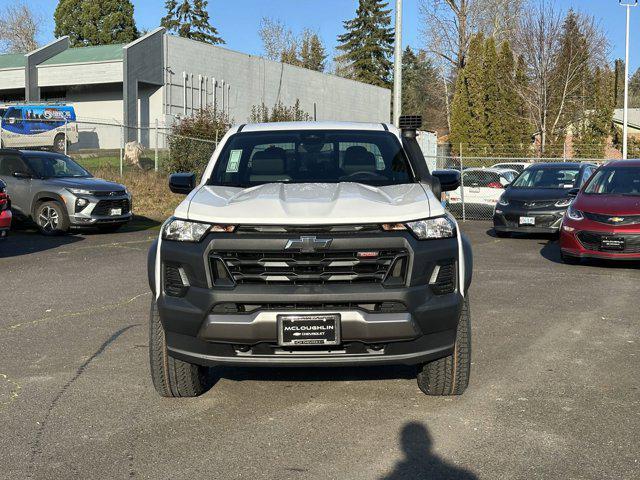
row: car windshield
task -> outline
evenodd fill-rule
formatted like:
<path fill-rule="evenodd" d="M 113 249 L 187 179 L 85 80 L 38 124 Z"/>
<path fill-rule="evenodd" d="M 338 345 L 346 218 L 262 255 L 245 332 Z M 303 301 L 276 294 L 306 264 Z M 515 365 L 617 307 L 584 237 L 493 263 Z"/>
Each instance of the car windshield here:
<path fill-rule="evenodd" d="M 25 156 L 25 161 L 34 173 L 38 176 L 44 178 L 89 177 L 93 176 L 70 158 L 63 155 L 49 154 L 47 155 L 29 155 Z"/>
<path fill-rule="evenodd" d="M 640 196 L 640 168 L 636 167 L 610 167 L 603 168 L 597 171 L 585 188 L 583 193 L 590 194 L 602 194 L 619 195 Z"/>
<path fill-rule="evenodd" d="M 537 188 L 560 189 L 569 189 L 574 187 L 580 169 L 573 167 L 553 167 L 545 167 L 539 168 L 531 167 L 524 170 L 511 185 L 516 188 Z"/>
<path fill-rule="evenodd" d="M 370 131 L 293 130 L 288 131 L 251 132 L 234 134 L 222 150 L 208 184 L 243 188 L 266 183 L 325 183 L 356 182 L 376 186 L 412 183 L 414 179 L 411 168 L 397 137 L 390 133 Z"/>

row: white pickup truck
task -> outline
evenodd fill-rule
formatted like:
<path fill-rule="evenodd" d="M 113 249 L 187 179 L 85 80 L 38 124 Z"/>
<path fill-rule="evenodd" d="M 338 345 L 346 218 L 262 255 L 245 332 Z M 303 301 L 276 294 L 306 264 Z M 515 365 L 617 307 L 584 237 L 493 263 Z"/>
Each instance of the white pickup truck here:
<path fill-rule="evenodd" d="M 230 129 L 215 151 L 198 185 L 194 174 L 173 174 L 170 179 L 171 191 L 188 195 L 166 222 L 148 257 L 149 282 L 153 295 L 150 318 L 150 358 L 153 383 L 160 396 L 197 396 L 209 388 L 209 367 L 220 365 L 251 366 L 337 366 L 394 364 L 417 365 L 418 386 L 428 395 L 461 394 L 467 387 L 470 371 L 470 331 L 469 290 L 472 268 L 471 247 L 453 218 L 445 212 L 439 200 L 441 192 L 457 189 L 460 179 L 458 171 L 429 172 L 415 137 L 419 116 L 401 120 L 401 130 L 386 124 L 304 122 L 242 125 Z"/>

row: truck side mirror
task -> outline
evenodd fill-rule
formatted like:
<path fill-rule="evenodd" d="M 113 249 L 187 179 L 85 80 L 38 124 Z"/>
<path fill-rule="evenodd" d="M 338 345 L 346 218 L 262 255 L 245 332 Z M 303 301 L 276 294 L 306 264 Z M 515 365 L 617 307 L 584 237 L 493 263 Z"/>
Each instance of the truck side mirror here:
<path fill-rule="evenodd" d="M 432 176 L 438 179 L 440 183 L 441 189 L 442 192 L 455 190 L 460 187 L 461 177 L 461 172 L 454 170 L 435 170 L 432 174 Z"/>
<path fill-rule="evenodd" d="M 188 194 L 195 188 L 196 184 L 196 175 L 193 173 L 175 173 L 169 176 L 169 187 L 171 192 L 181 194 Z"/>

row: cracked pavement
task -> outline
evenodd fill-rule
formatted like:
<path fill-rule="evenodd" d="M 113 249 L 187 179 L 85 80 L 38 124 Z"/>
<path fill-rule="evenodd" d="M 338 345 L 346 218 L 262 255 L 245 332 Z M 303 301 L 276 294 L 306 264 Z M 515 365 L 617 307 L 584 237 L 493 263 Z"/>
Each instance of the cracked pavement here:
<path fill-rule="evenodd" d="M 462 226 L 474 245 L 475 271 L 471 294 L 473 333 L 471 386 L 461 398 L 432 398 L 421 395 L 410 367 L 343 369 L 217 369 L 217 382 L 209 392 L 197 399 L 161 399 L 155 394 L 149 378 L 147 355 L 147 317 L 150 298 L 146 276 L 146 253 L 156 231 L 131 231 L 108 235 L 86 234 L 50 239 L 25 231 L 14 232 L 0 247 L 0 479 L 147 479 L 479 479 L 640 479 L 640 265 L 591 263 L 579 266 L 561 265 L 557 244 L 544 237 L 500 239 L 488 235 L 489 223 L 471 221 Z"/>

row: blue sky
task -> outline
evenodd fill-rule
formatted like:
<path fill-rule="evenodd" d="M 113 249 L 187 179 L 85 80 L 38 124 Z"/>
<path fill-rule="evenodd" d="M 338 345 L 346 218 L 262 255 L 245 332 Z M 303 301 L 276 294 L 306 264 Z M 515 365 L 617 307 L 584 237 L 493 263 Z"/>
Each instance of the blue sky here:
<path fill-rule="evenodd" d="M 308 27 L 319 32 L 330 52 L 334 49 L 337 35 L 342 32 L 342 21 L 353 17 L 357 4 L 357 0 L 233 0 L 209 0 L 209 9 L 213 22 L 227 43 L 228 48 L 252 54 L 261 54 L 261 43 L 257 33 L 260 20 L 263 16 L 278 18 L 285 22 L 295 31 Z M 611 42 L 611 59 L 624 56 L 624 29 L 625 13 L 624 8 L 618 6 L 618 0 L 556 0 L 557 7 L 566 10 L 571 7 L 591 14 L 600 22 Z M 136 20 L 139 28 L 151 29 L 156 27 L 164 13 L 164 0 L 133 0 Z M 404 0 L 404 43 L 419 47 L 421 43 L 418 0 Z M 632 9 L 630 66 L 633 71 L 640 66 L 640 7 Z M 50 40 L 53 36 L 53 14 L 58 0 L 26 0 L 35 8 L 40 11 L 46 20 L 42 41 Z M 14 0 L 0 0 L 0 7 L 10 4 Z"/>

